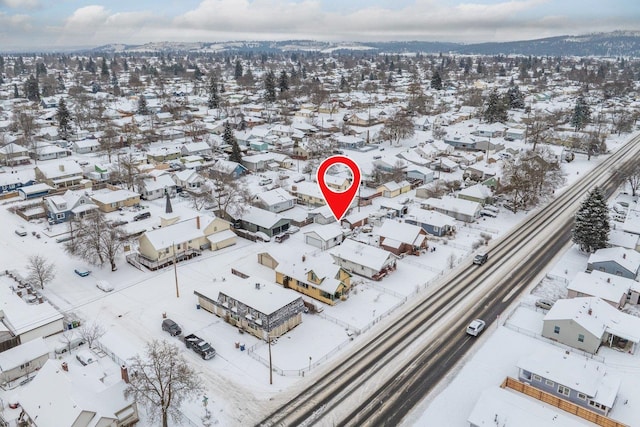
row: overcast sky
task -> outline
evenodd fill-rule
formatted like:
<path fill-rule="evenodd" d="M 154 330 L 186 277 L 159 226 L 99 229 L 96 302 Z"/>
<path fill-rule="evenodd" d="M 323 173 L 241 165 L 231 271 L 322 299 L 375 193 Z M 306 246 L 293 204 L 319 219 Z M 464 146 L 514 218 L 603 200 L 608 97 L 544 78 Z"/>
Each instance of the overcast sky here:
<path fill-rule="evenodd" d="M 370 41 L 407 40 L 473 42 L 520 40 L 567 34 L 577 35 L 592 32 L 617 30 L 640 30 L 640 0 L 470 0 L 466 2 L 453 0 L 156 0 L 113 0 L 98 2 L 78 0 L 0 0 L 0 51 L 63 47 L 92 47 L 110 43 L 140 44 L 153 41 L 206 41 L 312 39 L 334 41 Z"/>

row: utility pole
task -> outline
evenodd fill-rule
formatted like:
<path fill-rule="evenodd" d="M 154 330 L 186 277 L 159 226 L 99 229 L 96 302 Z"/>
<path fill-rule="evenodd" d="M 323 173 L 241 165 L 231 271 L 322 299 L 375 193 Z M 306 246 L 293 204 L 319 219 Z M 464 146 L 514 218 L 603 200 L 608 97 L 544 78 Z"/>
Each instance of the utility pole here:
<path fill-rule="evenodd" d="M 178 282 L 177 267 L 177 260 L 175 244 L 174 242 L 173 244 L 174 272 L 175 277 L 176 297 L 178 298 L 180 297 L 179 292 Z"/>
<path fill-rule="evenodd" d="M 273 383 L 273 378 L 272 371 L 273 373 L 272 364 L 271 341 L 270 324 L 268 320 L 268 328 L 267 332 L 268 336 L 268 344 L 269 364 L 269 382 L 271 386 Z"/>

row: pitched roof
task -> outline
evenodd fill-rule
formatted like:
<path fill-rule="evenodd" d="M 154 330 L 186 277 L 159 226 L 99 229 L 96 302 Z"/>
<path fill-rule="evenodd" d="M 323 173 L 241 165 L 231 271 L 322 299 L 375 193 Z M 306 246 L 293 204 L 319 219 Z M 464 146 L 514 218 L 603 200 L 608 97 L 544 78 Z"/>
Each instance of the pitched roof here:
<path fill-rule="evenodd" d="M 417 239 L 423 232 L 422 228 L 418 226 L 399 222 L 392 220 L 385 220 L 377 233 L 380 237 L 384 237 L 386 245 L 388 239 L 393 239 L 406 244 L 415 244 Z"/>
<path fill-rule="evenodd" d="M 350 261 L 356 264 L 370 268 L 375 271 L 380 271 L 386 266 L 390 258 L 395 258 L 395 255 L 385 250 L 361 243 L 351 239 L 347 239 L 338 246 L 330 249 L 329 253 L 333 256 L 342 259 Z"/>
<path fill-rule="evenodd" d="M 595 252 L 591 254 L 588 260 L 589 264 L 604 262 L 615 262 L 627 270 L 635 274 L 637 274 L 640 267 L 640 253 L 633 250 L 617 247 L 607 248 L 599 249 Z"/>

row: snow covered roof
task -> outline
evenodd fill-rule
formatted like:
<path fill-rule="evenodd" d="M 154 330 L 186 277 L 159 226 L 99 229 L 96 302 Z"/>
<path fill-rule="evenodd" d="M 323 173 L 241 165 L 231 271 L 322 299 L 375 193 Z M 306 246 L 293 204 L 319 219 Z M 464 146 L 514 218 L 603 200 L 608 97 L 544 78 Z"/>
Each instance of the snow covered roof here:
<path fill-rule="evenodd" d="M 459 191 L 459 195 L 462 195 L 478 199 L 486 199 L 492 196 L 492 190 L 488 187 L 484 185 L 480 184 L 476 184 L 469 187 L 463 189 Z"/>
<path fill-rule="evenodd" d="M 282 188 L 275 188 L 275 189 L 260 193 L 255 196 L 260 199 L 264 203 L 269 206 L 288 201 L 295 201 L 296 197 L 290 194 Z"/>
<path fill-rule="evenodd" d="M 47 301 L 37 304 L 28 304 L 13 292 L 7 283 L 0 283 L 0 312 L 4 312 L 4 321 L 16 336 L 50 323 L 62 320 L 63 315 Z M 59 326 L 62 327 L 62 322 Z"/>
<path fill-rule="evenodd" d="M 82 176 L 83 172 L 81 167 L 74 161 L 67 160 L 65 161 L 60 161 L 56 163 L 52 163 L 40 164 L 37 167 L 44 176 L 49 179 L 53 179 L 66 176 L 73 175 L 78 175 Z"/>
<path fill-rule="evenodd" d="M 170 247 L 174 244 L 178 244 L 204 236 L 204 231 L 210 223 L 217 218 L 206 215 L 200 215 L 199 219 L 200 225 L 200 229 L 197 226 L 198 221 L 196 217 L 169 225 L 153 230 L 145 232 L 145 236 L 156 250 Z"/>
<path fill-rule="evenodd" d="M 386 220 L 377 232 L 378 235 L 385 238 L 384 243 L 387 246 L 390 238 L 408 244 L 417 244 L 417 241 L 422 232 L 422 228 L 418 226 L 391 220 Z"/>
<path fill-rule="evenodd" d="M 427 199 L 423 204 L 429 207 L 434 208 L 458 212 L 468 216 L 475 216 L 477 212 L 481 209 L 481 205 L 479 203 L 463 199 L 448 197 L 443 197 L 442 199 L 432 198 Z"/>
<path fill-rule="evenodd" d="M 105 189 L 95 191 L 91 196 L 92 199 L 100 203 L 105 204 L 109 204 L 118 202 L 126 200 L 132 198 L 139 197 L 139 193 L 134 192 L 126 189 L 112 190 Z"/>
<path fill-rule="evenodd" d="M 149 192 L 166 188 L 172 188 L 176 186 L 175 182 L 171 178 L 169 174 L 163 174 L 152 178 L 143 179 L 144 187 Z"/>
<path fill-rule="evenodd" d="M 304 233 L 306 235 L 310 234 L 314 234 L 324 241 L 328 241 L 340 237 L 343 233 L 343 229 L 335 222 L 330 224 L 319 226 L 312 230 Z"/>
<path fill-rule="evenodd" d="M 640 253 L 635 251 L 619 247 L 613 247 L 609 248 L 604 248 L 596 250 L 593 254 L 591 254 L 588 260 L 589 264 L 604 262 L 615 262 L 627 270 L 635 274 L 637 274 L 640 267 Z"/>
<path fill-rule="evenodd" d="M 544 318 L 544 321 L 553 320 L 572 320 L 584 328 L 596 337 L 602 337 L 606 331 L 620 337 L 636 343 L 640 343 L 640 318 L 621 312 L 600 298 L 596 297 L 579 297 L 570 299 L 561 299 L 556 301 Z"/>
<path fill-rule="evenodd" d="M 273 283 L 260 281 L 260 289 L 255 285 L 256 281 L 250 278 L 245 280 L 231 276 L 231 280 L 223 282 L 218 281 L 207 285 L 206 289 L 199 289 L 194 291 L 212 300 L 219 301 L 218 295 L 223 294 L 252 308 L 257 311 L 266 315 L 270 315 L 281 308 L 297 300 L 302 298 L 300 294 L 290 289 L 286 289 L 279 285 Z"/>
<path fill-rule="evenodd" d="M 25 363 L 31 361 L 49 353 L 49 349 L 41 336 L 37 338 L 2 352 L 0 352 L 0 366 L 4 371 L 8 371 Z"/>
<path fill-rule="evenodd" d="M 613 302 L 617 305 L 620 301 L 623 295 L 626 295 L 629 290 L 633 285 L 639 283 L 634 280 L 595 270 L 590 273 L 582 272 L 578 272 L 572 281 L 568 284 L 568 290 L 572 290 L 590 296 L 596 296 L 601 298 L 606 301 Z"/>
<path fill-rule="evenodd" d="M 305 195 L 324 200 L 324 196 L 322 194 L 318 184 L 314 182 L 303 181 L 292 185 L 291 191 L 300 194 Z"/>
<path fill-rule="evenodd" d="M 268 229 L 270 229 L 283 219 L 282 216 L 272 212 L 266 210 L 251 206 L 247 206 L 245 211 L 241 217 L 242 220 L 255 225 Z"/>
<path fill-rule="evenodd" d="M 329 250 L 329 252 L 334 258 L 338 258 L 350 261 L 356 264 L 364 266 L 376 271 L 382 270 L 388 263 L 390 258 L 394 258 L 396 256 L 385 250 L 361 243 L 351 239 L 346 239 L 342 244 Z"/>
<path fill-rule="evenodd" d="M 185 143 L 183 146 L 188 152 L 194 152 L 207 151 L 211 150 L 211 148 L 206 142 L 202 141 L 198 142 Z"/>
<path fill-rule="evenodd" d="M 586 395 L 595 401 L 611 408 L 619 390 L 621 379 L 607 371 L 606 365 L 593 360 L 554 349 L 541 347 L 538 352 L 525 356 L 517 362 L 517 367 L 570 388 Z"/>
<path fill-rule="evenodd" d="M 471 425 L 480 426 L 502 425 L 508 423 L 522 427 L 585 427 L 584 421 L 562 410 L 556 408 L 539 400 L 531 398 L 523 394 L 495 386 L 485 390 L 481 394 L 467 420 Z"/>
<path fill-rule="evenodd" d="M 96 139 L 83 139 L 85 140 L 75 141 L 72 143 L 78 148 L 87 148 L 98 147 L 100 146 L 100 142 Z"/>
<path fill-rule="evenodd" d="M 447 215 L 433 210 L 417 209 L 412 209 L 409 214 L 404 216 L 407 219 L 415 219 L 418 223 L 422 223 L 438 227 L 455 227 L 456 223 L 455 219 Z"/>

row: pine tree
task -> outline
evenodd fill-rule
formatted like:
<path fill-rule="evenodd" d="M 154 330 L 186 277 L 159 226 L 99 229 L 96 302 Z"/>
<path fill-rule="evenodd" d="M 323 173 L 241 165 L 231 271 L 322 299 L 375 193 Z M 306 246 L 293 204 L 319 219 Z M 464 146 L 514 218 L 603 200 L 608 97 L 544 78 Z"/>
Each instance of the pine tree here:
<path fill-rule="evenodd" d="M 571 123 L 575 128 L 576 132 L 582 129 L 590 121 L 591 113 L 590 108 L 582 95 L 577 99 L 573 114 L 572 116 Z"/>
<path fill-rule="evenodd" d="M 431 88 L 437 90 L 442 90 L 442 80 L 440 74 L 438 70 L 436 70 L 433 75 L 431 79 Z"/>
<path fill-rule="evenodd" d="M 107 65 L 106 58 L 104 57 L 102 58 L 101 67 L 101 77 L 106 80 L 109 76 L 109 69 Z"/>
<path fill-rule="evenodd" d="M 67 140 L 68 136 L 71 129 L 71 116 L 64 99 L 60 99 L 56 113 L 56 118 L 58 122 L 59 135 L 60 135 L 62 139 Z"/>
<path fill-rule="evenodd" d="M 590 253 L 594 252 L 598 249 L 607 247 L 609 236 L 609 214 L 605 198 L 600 188 L 596 186 L 587 196 L 576 213 L 574 220 L 574 225 L 572 231 L 572 238 L 573 242 L 579 245 L 581 250 Z"/>
<path fill-rule="evenodd" d="M 235 162 L 240 163 L 242 159 L 242 154 L 236 138 L 235 137 L 229 121 L 225 121 L 223 139 L 225 143 L 232 146 L 232 152 L 230 156 L 229 160 Z"/>
<path fill-rule="evenodd" d="M 512 83 L 509 88 L 507 92 L 505 97 L 505 101 L 509 108 L 514 109 L 522 109 L 525 107 L 524 98 L 518 86 Z"/>
<path fill-rule="evenodd" d="M 97 73 L 96 72 L 96 67 L 94 62 L 91 57 L 89 57 L 89 61 L 86 65 L 85 67 L 86 71 L 90 72 L 93 74 Z"/>
<path fill-rule="evenodd" d="M 285 92 L 289 90 L 289 81 L 288 76 L 285 70 L 282 70 L 279 77 L 279 82 L 278 84 L 280 92 L 281 93 Z"/>
<path fill-rule="evenodd" d="M 484 118 L 488 123 L 501 122 L 503 123 L 507 121 L 508 118 L 506 105 L 499 96 L 496 88 L 490 94 L 487 102 L 487 106 L 484 112 Z"/>
<path fill-rule="evenodd" d="M 19 98 L 19 93 L 18 89 L 17 84 L 14 84 L 13 87 L 14 91 L 13 92 L 14 98 Z"/>
<path fill-rule="evenodd" d="M 146 115 L 148 115 L 150 112 L 148 108 L 146 98 L 145 96 L 141 94 L 138 99 L 138 101 L 137 114 Z"/>
<path fill-rule="evenodd" d="M 24 85 L 24 89 L 25 97 L 31 101 L 38 101 L 40 98 L 39 87 L 38 80 L 31 74 Z"/>
<path fill-rule="evenodd" d="M 265 93 L 264 98 L 266 103 L 272 103 L 276 101 L 276 80 L 275 75 L 271 69 L 266 75 L 264 81 Z"/>
<path fill-rule="evenodd" d="M 209 94 L 208 103 L 208 107 L 212 109 L 214 108 L 218 108 L 220 103 L 220 98 L 218 92 L 218 84 L 215 75 L 212 74 L 209 80 L 208 89 L 208 96 Z"/>
<path fill-rule="evenodd" d="M 242 77 L 243 73 L 243 69 L 240 59 L 236 60 L 235 67 L 234 76 L 236 80 L 240 79 Z"/>

